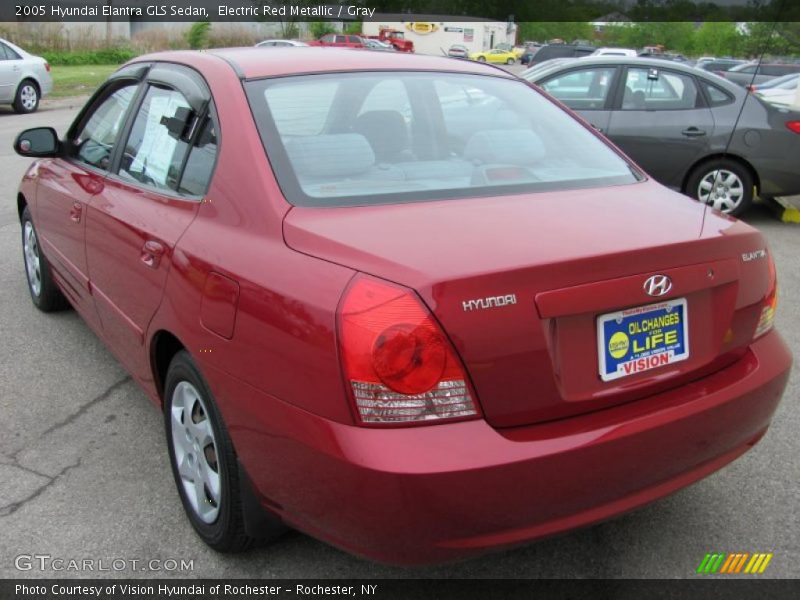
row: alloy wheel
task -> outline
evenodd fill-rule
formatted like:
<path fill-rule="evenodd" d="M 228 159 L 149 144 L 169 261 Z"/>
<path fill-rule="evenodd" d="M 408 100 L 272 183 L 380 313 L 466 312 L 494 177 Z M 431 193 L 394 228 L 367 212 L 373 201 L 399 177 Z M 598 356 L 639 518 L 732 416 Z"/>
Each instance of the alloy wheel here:
<path fill-rule="evenodd" d="M 38 93 L 35 87 L 30 84 L 24 84 L 20 91 L 20 102 L 26 111 L 31 111 L 35 109 L 38 101 Z"/>
<path fill-rule="evenodd" d="M 23 247 L 25 262 L 27 276 L 30 288 L 34 296 L 38 297 L 41 292 L 42 281 L 41 274 L 41 262 L 39 252 L 38 240 L 32 224 L 29 220 L 24 223 L 23 238 Z"/>
<path fill-rule="evenodd" d="M 697 199 L 725 213 L 729 213 L 735 210 L 743 200 L 745 193 L 743 182 L 737 174 L 729 170 L 723 169 L 718 169 L 707 173 L 699 182 L 697 192 Z"/>
<path fill-rule="evenodd" d="M 217 519 L 220 509 L 222 484 L 218 456 L 218 447 L 207 407 L 197 389 L 187 381 L 181 381 L 175 388 L 172 396 L 171 411 L 172 444 L 177 468 L 185 494 L 197 517 L 205 523 L 210 524 Z"/>

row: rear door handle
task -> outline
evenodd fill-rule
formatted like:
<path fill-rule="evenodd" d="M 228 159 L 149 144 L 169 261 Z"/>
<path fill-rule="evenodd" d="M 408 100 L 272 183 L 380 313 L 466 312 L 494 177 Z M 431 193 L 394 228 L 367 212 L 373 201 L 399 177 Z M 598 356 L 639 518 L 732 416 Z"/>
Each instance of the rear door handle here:
<path fill-rule="evenodd" d="M 696 127 L 690 127 L 682 131 L 682 134 L 687 137 L 700 137 L 706 135 L 706 131 L 700 129 Z"/>
<path fill-rule="evenodd" d="M 160 243 L 154 240 L 148 240 L 144 243 L 140 257 L 141 261 L 149 268 L 157 268 L 164 253 L 164 246 Z"/>
<path fill-rule="evenodd" d="M 597 131 L 601 133 L 604 133 L 604 129 L 603 128 L 598 126 L 593 123 L 590 123 L 591 127 Z"/>

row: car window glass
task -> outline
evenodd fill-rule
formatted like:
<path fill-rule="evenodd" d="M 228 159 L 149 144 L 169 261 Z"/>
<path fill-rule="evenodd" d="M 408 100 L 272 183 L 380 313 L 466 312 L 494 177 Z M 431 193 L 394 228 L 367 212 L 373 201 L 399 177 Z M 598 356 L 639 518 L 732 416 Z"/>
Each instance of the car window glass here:
<path fill-rule="evenodd" d="M 262 138 L 284 195 L 291 203 L 331 206 L 482 196 L 635 182 L 637 177 L 626 162 L 586 128 L 524 82 L 495 76 L 397 71 L 390 74 L 377 72 L 295 76 L 250 82 L 246 85 Z M 277 90 L 288 98 L 310 98 L 305 108 L 328 115 L 318 132 L 298 136 L 296 120 L 304 120 L 305 110 L 298 115 L 297 102 L 274 103 Z M 403 86 L 414 114 L 409 124 L 393 99 L 378 103 L 378 99 Z M 358 111 L 372 92 L 368 107 L 376 110 Z M 333 83 L 335 93 L 326 89 Z"/>
<path fill-rule="evenodd" d="M 716 86 L 704 81 L 703 80 L 702 84 L 709 99 L 710 104 L 713 106 L 718 106 L 727 104 L 733 101 L 733 97 L 726 92 Z"/>
<path fill-rule="evenodd" d="M 346 36 L 342 35 L 337 35 L 335 39 L 335 42 L 338 43 L 346 43 Z"/>
<path fill-rule="evenodd" d="M 359 37 L 358 36 L 350 35 L 352 36 L 348 36 L 348 41 L 351 43 L 360 43 L 361 41 Z"/>
<path fill-rule="evenodd" d="M 76 158 L 90 165 L 103 169 L 109 168 L 111 155 L 123 124 L 126 113 L 136 91 L 138 84 L 128 84 L 118 89 L 99 103 L 93 111 L 77 136 L 72 142 L 77 149 Z"/>
<path fill-rule="evenodd" d="M 407 92 L 402 82 L 398 79 L 386 79 L 374 86 L 368 93 L 359 111 L 359 116 L 365 113 L 375 111 L 395 111 L 400 113 L 406 121 L 410 121 L 411 117 L 411 109 Z"/>
<path fill-rule="evenodd" d="M 283 136 L 315 135 L 321 133 L 326 122 L 337 86 L 333 80 L 320 85 L 307 85 L 307 91 L 302 83 L 300 87 L 272 86 L 266 91 L 266 99 L 275 116 L 277 128 Z M 314 99 L 312 93 L 321 96 Z"/>
<path fill-rule="evenodd" d="M 213 170 L 217 153 L 217 139 L 216 126 L 212 118 L 207 118 L 192 147 L 185 167 L 181 176 L 178 193 L 202 196 L 205 192 Z"/>
<path fill-rule="evenodd" d="M 8 58 L 6 52 L 6 48 L 5 44 L 0 43 L 0 61 L 9 59 Z"/>
<path fill-rule="evenodd" d="M 542 88 L 550 94 L 560 100 L 572 109 L 600 109 L 604 108 L 612 82 L 615 69 L 612 66 L 608 68 L 592 68 L 573 71 L 554 77 L 541 84 Z"/>
<path fill-rule="evenodd" d="M 188 139 L 192 128 L 195 124 L 196 116 L 181 93 L 175 90 L 154 86 L 150 86 L 138 112 L 126 144 L 119 173 L 124 178 L 159 189 L 167 189 L 176 190 L 184 158 L 189 148 Z"/>
<path fill-rule="evenodd" d="M 321 41 L 325 43 L 333 43 L 335 38 L 336 37 L 332 34 L 327 34 L 321 38 Z"/>
<path fill-rule="evenodd" d="M 666 71 L 656 68 L 628 68 L 622 105 L 622 110 L 668 110 L 691 109 L 697 107 L 698 91 L 692 77 L 674 72 Z"/>

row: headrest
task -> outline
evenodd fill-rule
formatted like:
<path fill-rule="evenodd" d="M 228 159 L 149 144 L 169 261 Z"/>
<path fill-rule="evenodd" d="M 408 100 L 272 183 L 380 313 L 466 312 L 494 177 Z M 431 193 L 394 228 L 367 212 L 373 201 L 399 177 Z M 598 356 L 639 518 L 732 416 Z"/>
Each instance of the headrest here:
<path fill-rule="evenodd" d="M 298 177 L 309 177 L 328 178 L 345 177 L 362 173 L 375 164 L 375 156 L 369 143 L 363 135 L 352 133 L 296 137 L 287 139 L 285 143 L 287 154 Z"/>

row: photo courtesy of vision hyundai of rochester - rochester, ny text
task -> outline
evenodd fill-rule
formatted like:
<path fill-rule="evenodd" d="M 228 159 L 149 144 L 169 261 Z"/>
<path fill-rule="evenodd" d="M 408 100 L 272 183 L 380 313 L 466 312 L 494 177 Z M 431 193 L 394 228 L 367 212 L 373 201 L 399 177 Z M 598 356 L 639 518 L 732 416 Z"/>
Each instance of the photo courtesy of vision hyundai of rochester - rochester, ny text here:
<path fill-rule="evenodd" d="M 94 94 L 63 138 L 50 128 L 27 129 L 15 140 L 16 152 L 35 159 L 22 180 L 17 199 L 30 297 L 43 312 L 73 306 L 163 411 L 166 443 L 180 499 L 199 537 L 219 551 L 236 551 L 293 527 L 361 556 L 398 565 L 447 561 L 540 538 L 611 517 L 665 496 L 714 472 L 754 446 L 767 430 L 790 373 L 791 355 L 774 326 L 778 279 L 764 236 L 746 224 L 656 183 L 596 131 L 534 86 L 488 64 L 419 55 L 300 47 L 152 54 L 123 66 Z"/>

